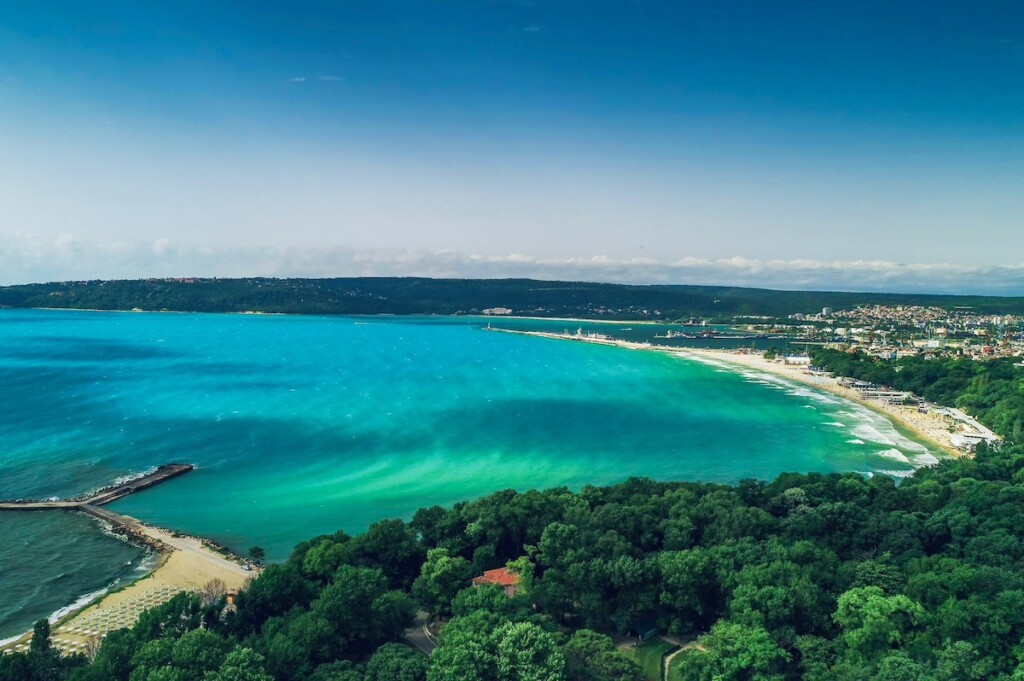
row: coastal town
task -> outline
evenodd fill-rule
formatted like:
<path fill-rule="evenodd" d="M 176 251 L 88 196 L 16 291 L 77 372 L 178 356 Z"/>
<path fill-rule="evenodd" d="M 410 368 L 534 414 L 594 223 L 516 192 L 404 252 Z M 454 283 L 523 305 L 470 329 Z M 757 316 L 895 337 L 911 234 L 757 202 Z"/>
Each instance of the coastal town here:
<path fill-rule="evenodd" d="M 828 307 L 814 313 L 790 315 L 784 324 L 748 324 L 749 328 L 789 333 L 801 341 L 811 341 L 830 346 L 863 351 L 873 356 L 889 359 L 918 355 L 953 354 L 979 360 L 1024 355 L 1024 318 L 1007 315 L 977 314 L 969 308 L 948 309 L 910 305 L 866 305 L 847 310 L 834 310 Z"/>

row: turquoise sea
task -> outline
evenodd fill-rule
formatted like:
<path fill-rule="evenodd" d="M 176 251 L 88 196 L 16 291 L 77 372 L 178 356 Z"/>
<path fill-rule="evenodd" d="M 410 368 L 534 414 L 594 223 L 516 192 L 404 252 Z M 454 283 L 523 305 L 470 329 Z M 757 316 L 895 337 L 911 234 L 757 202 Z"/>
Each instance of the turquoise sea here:
<path fill-rule="evenodd" d="M 884 419 L 861 407 L 769 377 L 666 355 L 485 331 L 487 320 L 460 318 L 351 318 L 0 310 L 0 499 L 72 496 L 172 460 L 194 463 L 197 471 L 116 503 L 113 509 L 168 528 L 210 537 L 240 551 L 262 544 L 271 559 L 283 559 L 298 540 L 339 529 L 357 533 L 377 519 L 409 516 L 418 507 L 476 497 L 495 490 L 616 483 L 630 476 L 728 482 L 748 477 L 769 478 L 783 471 L 884 471 L 901 476 L 934 459 L 933 452 L 901 435 Z M 33 621 L 113 582 L 140 573 L 143 552 L 104 533 L 95 522 L 72 513 L 0 513 L 0 639 L 22 632 Z M 571 322 L 506 322 L 519 328 L 575 327 Z"/>

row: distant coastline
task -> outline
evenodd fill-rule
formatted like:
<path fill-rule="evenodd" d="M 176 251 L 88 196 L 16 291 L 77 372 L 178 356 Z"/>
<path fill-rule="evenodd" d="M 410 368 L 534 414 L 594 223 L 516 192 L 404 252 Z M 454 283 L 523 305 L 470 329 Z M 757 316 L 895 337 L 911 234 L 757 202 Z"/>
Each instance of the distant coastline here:
<path fill-rule="evenodd" d="M 987 314 L 1024 314 L 1024 297 L 776 290 L 738 287 L 671 284 L 637 285 L 527 279 L 438 279 L 422 277 L 355 277 L 282 279 L 262 277 L 228 279 L 187 277 L 153 279 L 72 281 L 0 286 L 0 306 L 15 308 L 89 309 L 98 311 L 131 310 L 242 313 L 283 313 L 345 315 L 470 315 L 501 307 L 520 317 L 621 321 L 636 320 L 670 323 L 687 319 L 730 320 L 736 317 L 784 318 L 791 314 L 815 312 L 824 308 L 851 309 L 861 305 L 917 305 L 965 309 Z"/>

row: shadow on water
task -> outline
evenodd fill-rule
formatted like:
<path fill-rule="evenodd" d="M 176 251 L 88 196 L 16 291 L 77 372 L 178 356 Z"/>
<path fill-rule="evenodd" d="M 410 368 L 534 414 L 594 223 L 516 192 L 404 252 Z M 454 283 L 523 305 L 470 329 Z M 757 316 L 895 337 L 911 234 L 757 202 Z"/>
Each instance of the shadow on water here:
<path fill-rule="evenodd" d="M 14 342 L 0 347 L 0 358 L 61 363 L 105 363 L 121 361 L 140 361 L 188 356 L 155 343 L 136 343 L 125 341 L 78 336 L 30 336 L 12 339 Z"/>

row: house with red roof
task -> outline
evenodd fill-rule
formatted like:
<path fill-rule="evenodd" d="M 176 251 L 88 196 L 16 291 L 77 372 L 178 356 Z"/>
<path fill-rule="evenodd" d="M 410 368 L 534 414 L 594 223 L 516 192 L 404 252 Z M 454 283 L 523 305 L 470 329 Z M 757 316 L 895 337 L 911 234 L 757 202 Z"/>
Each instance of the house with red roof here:
<path fill-rule="evenodd" d="M 483 574 L 472 579 L 473 586 L 488 585 L 496 585 L 502 587 L 508 597 L 512 597 L 517 593 L 520 583 L 520 579 L 518 575 L 509 571 L 506 567 L 485 571 Z"/>

